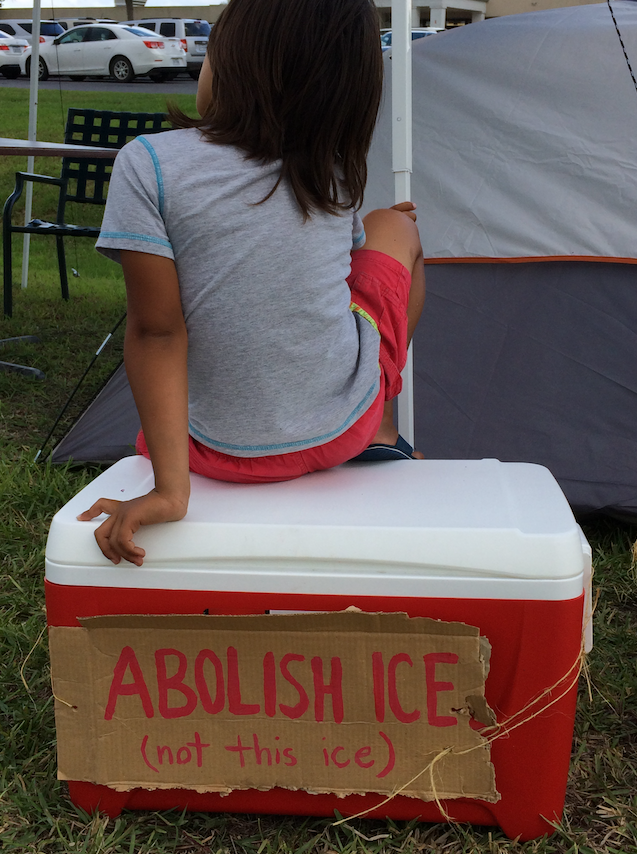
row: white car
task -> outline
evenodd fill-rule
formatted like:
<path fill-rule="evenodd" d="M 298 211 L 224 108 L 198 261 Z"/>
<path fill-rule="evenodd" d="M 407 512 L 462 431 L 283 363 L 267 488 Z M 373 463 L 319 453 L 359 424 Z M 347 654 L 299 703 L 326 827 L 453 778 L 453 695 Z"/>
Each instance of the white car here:
<path fill-rule="evenodd" d="M 188 72 L 193 79 L 198 79 L 202 64 L 206 53 L 211 27 L 207 21 L 201 19 L 181 18 L 143 18 L 137 21 L 126 21 L 127 25 L 140 26 L 157 33 L 161 36 L 180 38 L 185 44 L 187 49 L 187 66 Z"/>
<path fill-rule="evenodd" d="M 46 80 L 50 74 L 68 75 L 75 80 L 81 80 L 88 76 L 113 76 L 117 82 L 129 83 L 138 75 L 148 75 L 155 81 L 172 79 L 181 71 L 186 70 L 185 51 L 179 39 L 159 37 L 140 27 L 99 24 L 101 25 L 75 27 L 58 37 L 50 44 L 40 44 L 39 79 Z M 29 47 L 19 62 L 23 73 L 30 76 L 31 52 Z"/>
<path fill-rule="evenodd" d="M 0 72 L 5 78 L 14 79 L 18 77 L 20 73 L 20 67 L 19 60 L 30 45 L 26 40 L 15 38 L 0 30 Z"/>

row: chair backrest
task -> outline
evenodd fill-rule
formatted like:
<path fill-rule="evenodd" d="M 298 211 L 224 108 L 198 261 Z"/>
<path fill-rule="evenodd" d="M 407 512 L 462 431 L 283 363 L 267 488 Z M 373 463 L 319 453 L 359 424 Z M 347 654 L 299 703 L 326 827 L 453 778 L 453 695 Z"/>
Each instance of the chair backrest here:
<path fill-rule="evenodd" d="M 71 108 L 68 112 L 64 141 L 71 144 L 121 149 L 128 141 L 142 134 L 151 134 L 170 129 L 171 125 L 164 113 L 121 112 Z M 76 159 L 68 157 L 63 159 L 61 177 L 66 181 L 66 187 L 60 198 L 59 220 L 63 220 L 65 202 L 79 202 L 100 205 L 105 205 L 108 186 L 114 160 L 98 158 Z"/>

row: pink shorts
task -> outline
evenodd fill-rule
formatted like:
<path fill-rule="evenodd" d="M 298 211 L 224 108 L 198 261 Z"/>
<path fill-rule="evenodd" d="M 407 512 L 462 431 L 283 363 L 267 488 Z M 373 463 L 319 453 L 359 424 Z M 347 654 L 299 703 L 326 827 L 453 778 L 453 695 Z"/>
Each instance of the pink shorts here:
<path fill-rule="evenodd" d="M 409 271 L 399 262 L 391 257 L 377 251 L 361 249 L 352 253 L 351 273 L 347 280 L 351 291 L 351 309 L 359 313 L 376 326 L 381 336 L 379 357 L 380 373 L 380 391 L 371 406 L 348 430 L 328 443 L 308 449 L 285 454 L 248 458 L 226 455 L 210 448 L 189 437 L 189 462 L 191 471 L 216 480 L 246 483 L 276 482 L 294 479 L 310 472 L 331 468 L 355 457 L 368 446 L 379 429 L 385 401 L 392 399 L 400 392 L 402 385 L 401 372 L 406 362 L 407 350 L 407 308 L 411 279 Z M 141 430 L 136 441 L 136 452 L 149 458 L 149 452 Z"/>

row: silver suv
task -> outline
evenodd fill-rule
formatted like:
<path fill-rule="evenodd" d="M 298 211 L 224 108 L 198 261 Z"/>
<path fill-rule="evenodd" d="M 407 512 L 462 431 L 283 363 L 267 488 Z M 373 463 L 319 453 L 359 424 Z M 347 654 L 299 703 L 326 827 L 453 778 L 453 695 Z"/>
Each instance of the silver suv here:
<path fill-rule="evenodd" d="M 207 21 L 200 19 L 174 18 L 143 18 L 139 20 L 124 22 L 130 25 L 141 26 L 167 38 L 175 37 L 180 39 L 187 49 L 187 71 L 193 79 L 198 79 L 206 52 L 208 39 L 211 27 Z"/>
<path fill-rule="evenodd" d="M 25 39 L 31 44 L 32 36 L 33 22 L 29 19 L 20 18 L 18 19 L 0 19 L 0 30 L 1 30 L 16 38 Z M 40 27 L 40 33 L 41 41 L 52 42 L 55 37 L 64 33 L 64 29 L 56 20 L 41 20 Z"/>

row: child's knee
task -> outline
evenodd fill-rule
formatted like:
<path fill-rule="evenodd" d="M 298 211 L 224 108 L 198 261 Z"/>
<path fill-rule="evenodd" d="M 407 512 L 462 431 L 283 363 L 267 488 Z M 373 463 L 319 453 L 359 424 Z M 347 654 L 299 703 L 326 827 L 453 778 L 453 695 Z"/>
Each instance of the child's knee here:
<path fill-rule="evenodd" d="M 407 215 L 401 211 L 396 210 L 392 208 L 376 209 L 368 213 L 363 219 L 366 230 L 371 230 L 382 229 L 383 231 L 396 229 L 400 230 L 406 222 L 413 223 Z"/>
<path fill-rule="evenodd" d="M 363 248 L 382 252 L 395 258 L 411 269 L 421 252 L 420 238 L 416 224 L 406 213 L 392 209 L 377 209 L 367 214 L 363 219 L 366 236 L 366 242 Z"/>

